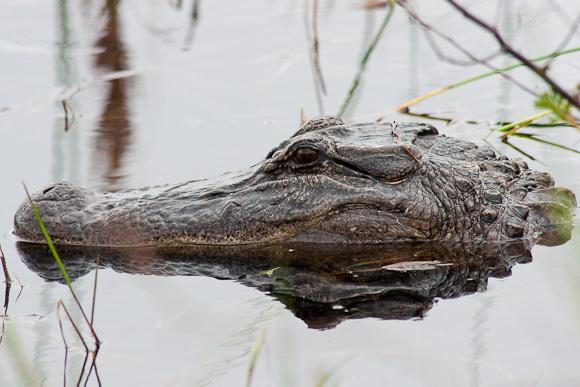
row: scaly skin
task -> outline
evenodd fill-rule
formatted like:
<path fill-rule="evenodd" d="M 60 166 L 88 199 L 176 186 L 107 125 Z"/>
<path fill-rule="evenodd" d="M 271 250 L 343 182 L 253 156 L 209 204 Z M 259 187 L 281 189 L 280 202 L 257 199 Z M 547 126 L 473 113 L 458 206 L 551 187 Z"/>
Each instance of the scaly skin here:
<path fill-rule="evenodd" d="M 574 193 L 564 188 L 555 188 L 550 174 L 530 170 L 524 162 L 499 156 L 491 149 L 438 134 L 435 128 L 424 124 L 347 124 L 335 118 L 324 118 L 307 122 L 296 134 L 272 150 L 264 160 L 245 171 L 222 175 L 216 179 L 98 194 L 64 183 L 53 185 L 32 196 L 52 238 L 58 244 L 93 246 L 154 246 L 196 244 L 229 245 L 290 242 L 345 243 L 384 243 L 406 241 L 504 241 L 525 238 L 544 244 L 559 244 L 570 238 L 571 218 L 576 204 Z M 38 242 L 45 241 L 29 204 L 26 200 L 15 214 L 15 234 L 26 240 Z"/>

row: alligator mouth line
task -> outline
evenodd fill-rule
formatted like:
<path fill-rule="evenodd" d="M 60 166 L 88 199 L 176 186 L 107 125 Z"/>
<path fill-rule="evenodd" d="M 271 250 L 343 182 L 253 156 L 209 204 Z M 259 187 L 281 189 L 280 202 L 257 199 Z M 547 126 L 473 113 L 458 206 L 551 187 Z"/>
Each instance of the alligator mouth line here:
<path fill-rule="evenodd" d="M 334 216 L 347 211 L 372 209 L 376 211 L 391 215 L 398 212 L 390 209 L 382 208 L 385 203 L 368 201 L 364 203 L 356 202 L 349 202 L 338 205 L 314 216 L 310 216 L 305 220 L 296 220 L 286 223 L 291 231 L 282 231 L 262 240 L 252 241 L 246 241 L 239 239 L 234 242 L 208 242 L 195 235 L 189 236 L 179 236 L 163 235 L 143 243 L 115 244 L 86 243 L 82 240 L 78 241 L 61 237 L 57 235 L 50 235 L 55 246 L 64 246 L 94 248 L 133 249 L 144 248 L 189 247 L 203 246 L 212 247 L 260 246 L 279 245 L 314 229 L 317 225 Z M 12 234 L 19 242 L 31 244 L 46 245 L 46 239 L 29 239 L 13 230 Z M 393 241 L 385 241 L 365 242 L 367 244 L 378 245 L 383 244 L 402 243 L 406 240 L 397 240 Z M 314 242 L 302 241 L 299 243 L 312 244 L 318 244 L 326 242 Z M 365 244 L 353 241 L 352 244 Z M 411 239 L 407 241 L 415 241 Z"/>

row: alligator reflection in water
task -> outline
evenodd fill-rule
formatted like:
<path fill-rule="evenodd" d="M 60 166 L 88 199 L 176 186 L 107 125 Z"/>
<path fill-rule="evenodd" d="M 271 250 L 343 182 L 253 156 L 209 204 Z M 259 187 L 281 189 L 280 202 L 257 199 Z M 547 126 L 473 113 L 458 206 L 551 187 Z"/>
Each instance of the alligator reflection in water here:
<path fill-rule="evenodd" d="M 96 255 L 100 257 L 101 266 L 118 272 L 165 276 L 182 275 L 198 275 L 231 280 L 256 288 L 276 298 L 311 328 L 326 329 L 334 327 L 344 320 L 371 317 L 383 319 L 407 319 L 424 317 L 438 298 L 453 298 L 486 290 L 489 277 L 500 278 L 510 276 L 513 265 L 531 261 L 530 246 L 524 239 L 503 244 L 483 243 L 463 245 L 444 245 L 431 243 L 345 246 L 341 245 L 289 245 L 257 247 L 220 247 L 200 246 L 165 248 L 118 249 L 62 246 L 59 251 L 72 280 L 81 277 L 94 269 Z M 62 281 L 62 276 L 45 245 L 18 242 L 18 249 L 27 266 L 47 281 Z"/>

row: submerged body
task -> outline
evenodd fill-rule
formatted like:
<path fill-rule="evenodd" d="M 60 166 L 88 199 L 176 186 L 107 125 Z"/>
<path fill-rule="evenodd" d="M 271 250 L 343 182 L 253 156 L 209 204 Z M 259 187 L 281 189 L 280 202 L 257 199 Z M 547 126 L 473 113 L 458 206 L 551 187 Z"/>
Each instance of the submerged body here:
<path fill-rule="evenodd" d="M 241 244 L 290 242 L 345 243 L 380 243 L 414 241 L 503 241 L 526 238 L 545 244 L 557 244 L 569 239 L 575 198 L 569 189 L 555 187 L 550 174 L 530 170 L 524 162 L 497 156 L 493 150 L 441 135 L 433 127 L 423 124 L 347 124 L 334 117 L 309 121 L 290 138 L 272 150 L 264 160 L 247 170 L 224 175 L 216 179 L 98 194 L 64 183 L 53 185 L 32 196 L 48 231 L 55 243 L 90 246 L 154 246 L 192 244 L 234 245 Z M 40 242 L 44 240 L 29 202 L 25 201 L 15 214 L 15 233 L 24 240 Z"/>

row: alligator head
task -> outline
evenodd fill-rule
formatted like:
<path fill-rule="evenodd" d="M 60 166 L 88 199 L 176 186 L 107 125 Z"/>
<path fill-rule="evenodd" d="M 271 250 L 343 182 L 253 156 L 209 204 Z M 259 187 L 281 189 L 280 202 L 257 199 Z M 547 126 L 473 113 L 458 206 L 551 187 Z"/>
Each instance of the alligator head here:
<path fill-rule="evenodd" d="M 271 151 L 264 160 L 245 171 L 223 175 L 215 179 L 99 194 L 63 182 L 53 185 L 31 196 L 51 236 L 57 244 L 96 246 L 131 246 L 199 244 L 231 245 L 282 242 L 375 243 L 407 241 L 502 241 L 525 238 L 546 244 L 560 244 L 570 237 L 571 219 L 576 203 L 573 192 L 563 188 L 555 188 L 550 174 L 530 170 L 524 162 L 499 156 L 489 148 L 441 135 L 433 127 L 423 124 L 347 124 L 334 117 L 309 121 L 290 138 Z M 25 240 L 39 242 L 44 240 L 29 202 L 25 200 L 15 215 L 15 233 Z"/>

